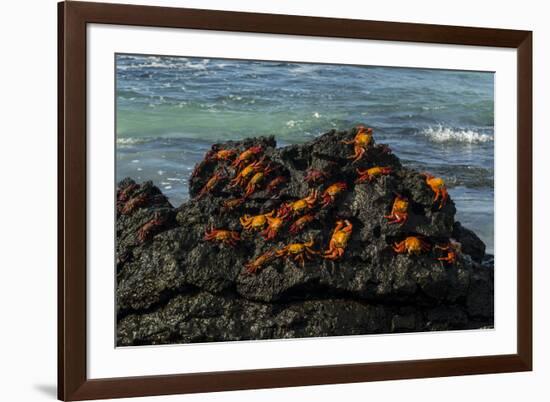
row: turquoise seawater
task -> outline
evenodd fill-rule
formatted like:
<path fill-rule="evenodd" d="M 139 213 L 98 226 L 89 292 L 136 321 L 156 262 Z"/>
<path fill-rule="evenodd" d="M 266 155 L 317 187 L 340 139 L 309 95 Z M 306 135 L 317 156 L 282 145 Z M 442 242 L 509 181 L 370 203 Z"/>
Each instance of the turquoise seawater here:
<path fill-rule="evenodd" d="M 387 143 L 406 165 L 444 177 L 458 209 L 457 219 L 477 233 L 486 244 L 488 253 L 493 253 L 494 102 L 494 78 L 493 73 L 439 70 L 234 60 L 132 55 L 116 55 L 116 89 L 117 181 L 129 175 L 138 181 L 151 180 L 162 189 L 175 206 L 188 199 L 187 181 L 194 166 L 214 142 L 260 135 L 275 135 L 279 145 L 304 142 L 331 129 L 349 129 L 360 122 L 373 127 L 376 141 Z"/>

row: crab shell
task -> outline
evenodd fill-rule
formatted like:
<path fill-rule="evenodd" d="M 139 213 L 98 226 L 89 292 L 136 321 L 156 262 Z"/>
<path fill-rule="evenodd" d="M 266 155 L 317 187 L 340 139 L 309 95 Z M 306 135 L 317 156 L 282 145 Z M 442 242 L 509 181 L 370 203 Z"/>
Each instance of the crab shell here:
<path fill-rule="evenodd" d="M 252 216 L 246 214 L 240 218 L 240 222 L 245 230 L 261 230 L 266 224 L 269 216 L 273 215 L 273 211 L 269 214 L 263 214 Z"/>
<path fill-rule="evenodd" d="M 285 218 L 290 215 L 295 215 L 305 210 L 314 208 L 316 201 L 317 203 L 317 198 L 318 194 L 317 190 L 312 190 L 307 197 L 301 199 L 293 202 L 289 204 L 285 204 L 280 208 L 279 213 L 280 216 Z"/>
<path fill-rule="evenodd" d="M 262 152 L 263 150 L 262 146 L 252 146 L 243 152 L 236 158 L 232 164 L 232 166 L 237 167 L 253 158 L 258 154 Z"/>
<path fill-rule="evenodd" d="M 272 261 L 275 257 L 275 252 L 271 250 L 261 255 L 257 258 L 251 261 L 250 261 L 244 265 L 248 273 L 256 273 L 258 269 L 262 267 L 264 265 Z"/>
<path fill-rule="evenodd" d="M 400 242 L 394 244 L 393 248 L 395 252 L 401 254 L 406 253 L 410 255 L 412 254 L 417 255 L 421 254 L 423 252 L 428 252 L 431 247 L 427 242 L 416 236 L 409 236 Z"/>
<path fill-rule="evenodd" d="M 287 258 L 292 257 L 294 261 L 299 262 L 302 267 L 303 267 L 305 263 L 305 259 L 312 259 L 313 256 L 320 253 L 311 248 L 314 244 L 313 239 L 305 243 L 293 243 L 286 246 L 282 249 L 276 251 L 276 257 L 283 257 Z"/>
<path fill-rule="evenodd" d="M 327 259 L 335 260 L 341 258 L 343 255 L 349 239 L 352 233 L 353 225 L 347 220 L 343 221 L 338 221 L 336 226 L 331 237 L 329 244 L 329 248 L 324 252 L 323 257 Z"/>
<path fill-rule="evenodd" d="M 270 216 L 267 216 L 268 225 L 266 229 L 264 229 L 261 233 L 265 240 L 270 240 L 274 239 L 277 235 L 281 227 L 283 226 L 284 222 L 283 218 L 278 215 L 274 217 Z"/>
<path fill-rule="evenodd" d="M 387 175 L 391 173 L 392 169 L 388 167 L 382 167 L 376 166 L 365 170 L 357 169 L 355 170 L 359 176 L 356 181 L 356 183 L 362 183 L 366 181 L 371 182 L 375 177 L 383 175 Z"/>
<path fill-rule="evenodd" d="M 433 175 L 425 174 L 424 175 L 426 178 L 426 182 L 431 189 L 435 194 L 433 202 L 440 200 L 439 205 L 439 210 L 445 205 L 448 198 L 448 194 L 445 182 L 442 178 L 431 176 Z"/>
<path fill-rule="evenodd" d="M 232 246 L 236 246 L 237 242 L 241 240 L 239 233 L 234 231 L 226 230 L 211 229 L 211 230 L 205 232 L 204 240 L 211 241 L 215 241 L 213 240 L 219 241 L 225 244 L 228 244 Z"/>
<path fill-rule="evenodd" d="M 405 197 L 397 196 L 394 201 L 391 212 L 390 214 L 385 216 L 389 224 L 400 223 L 404 223 L 408 218 L 408 201 Z"/>
<path fill-rule="evenodd" d="M 343 182 L 337 182 L 328 187 L 324 192 L 322 197 L 323 201 L 323 206 L 327 206 L 328 205 L 334 201 L 336 196 L 341 192 L 346 190 L 347 188 L 347 184 Z"/>

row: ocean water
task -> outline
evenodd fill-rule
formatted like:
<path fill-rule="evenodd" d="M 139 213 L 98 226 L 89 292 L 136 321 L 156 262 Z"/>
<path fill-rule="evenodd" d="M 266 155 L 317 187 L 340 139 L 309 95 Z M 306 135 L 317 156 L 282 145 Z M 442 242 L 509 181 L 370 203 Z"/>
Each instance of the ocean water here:
<path fill-rule="evenodd" d="M 260 135 L 275 135 L 279 146 L 307 141 L 331 129 L 348 129 L 360 123 L 373 127 L 376 141 L 388 144 L 405 165 L 444 177 L 457 208 L 457 219 L 476 232 L 487 245 L 487 252 L 493 253 L 494 201 L 494 78 L 492 73 L 424 69 L 354 66 L 133 55 L 116 55 L 116 90 L 117 180 L 130 176 L 138 181 L 153 180 L 176 206 L 188 199 L 188 180 L 193 168 L 214 142 Z"/>

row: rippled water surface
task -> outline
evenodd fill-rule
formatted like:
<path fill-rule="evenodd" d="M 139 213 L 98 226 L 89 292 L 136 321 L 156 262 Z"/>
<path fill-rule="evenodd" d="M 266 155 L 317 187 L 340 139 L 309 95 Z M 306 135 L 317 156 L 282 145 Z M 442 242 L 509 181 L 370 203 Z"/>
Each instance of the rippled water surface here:
<path fill-rule="evenodd" d="M 374 128 L 377 141 L 387 143 L 406 165 L 442 176 L 446 179 L 450 193 L 457 206 L 457 219 L 477 233 L 487 243 L 487 252 L 493 252 L 494 100 L 493 73 L 418 69 L 292 63 L 127 55 L 118 55 L 116 61 L 117 119 L 117 181 L 129 175 L 138 181 L 153 180 L 176 206 L 188 198 L 187 181 L 194 165 L 202 158 L 213 142 L 259 135 L 275 135 L 279 146 L 304 142 L 331 129 L 348 129 L 360 122 Z"/>

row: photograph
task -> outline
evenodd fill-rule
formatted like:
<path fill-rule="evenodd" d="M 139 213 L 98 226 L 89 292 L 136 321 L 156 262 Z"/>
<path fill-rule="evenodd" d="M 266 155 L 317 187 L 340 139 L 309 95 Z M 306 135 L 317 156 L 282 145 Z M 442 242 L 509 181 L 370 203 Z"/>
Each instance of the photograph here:
<path fill-rule="evenodd" d="M 116 347 L 132 346 L 461 330 L 492 330 L 494 326 L 493 271 L 494 185 L 494 72 L 253 60 L 244 60 L 133 54 L 115 54 L 116 181 L 113 185 L 116 202 Z"/>

